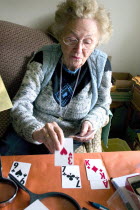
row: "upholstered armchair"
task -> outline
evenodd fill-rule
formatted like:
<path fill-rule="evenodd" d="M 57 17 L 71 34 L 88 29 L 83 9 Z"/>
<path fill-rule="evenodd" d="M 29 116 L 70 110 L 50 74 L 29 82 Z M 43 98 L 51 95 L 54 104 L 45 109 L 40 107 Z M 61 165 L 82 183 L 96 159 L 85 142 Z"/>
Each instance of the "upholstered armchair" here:
<path fill-rule="evenodd" d="M 37 30 L 27 27 L 12 23 L 5 21 L 0 21 L 0 74 L 3 80 L 9 95 L 11 99 L 14 97 L 19 87 L 23 77 L 26 69 L 26 65 L 32 53 L 44 45 L 47 44 L 53 43 L 52 39 L 43 32 L 39 30 Z M 0 137 L 2 137 L 10 123 L 10 119 L 9 114 L 10 110 L 8 110 L 0 112 Z"/>

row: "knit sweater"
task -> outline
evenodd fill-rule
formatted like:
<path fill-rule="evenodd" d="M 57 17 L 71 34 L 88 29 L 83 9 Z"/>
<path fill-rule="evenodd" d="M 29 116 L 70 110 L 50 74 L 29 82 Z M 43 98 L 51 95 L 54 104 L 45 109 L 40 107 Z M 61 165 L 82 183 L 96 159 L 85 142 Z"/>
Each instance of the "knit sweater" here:
<path fill-rule="evenodd" d="M 36 144 L 40 144 L 40 143 L 32 139 L 32 133 L 37 130 L 43 127 L 47 122 L 51 122 L 55 121 L 62 129 L 66 138 L 70 135 L 73 135 L 79 132 L 83 121 L 88 120 L 92 123 L 94 129 L 96 130 L 102 127 L 106 120 L 106 116 L 109 115 L 109 111 L 111 100 L 110 94 L 111 82 L 111 70 L 104 71 L 105 63 L 106 65 L 107 55 L 99 50 L 95 49 L 87 60 L 91 76 L 91 82 L 86 85 L 76 96 L 72 98 L 70 103 L 63 107 L 62 108 L 63 121 L 59 119 L 60 115 L 60 106 L 55 100 L 53 96 L 52 81 L 51 79 L 54 72 L 57 64 L 62 54 L 61 48 L 59 44 L 55 44 L 53 45 L 49 45 L 42 48 L 41 51 L 43 51 L 43 65 L 37 62 L 29 62 L 27 66 L 27 70 L 22 82 L 21 86 L 13 101 L 13 107 L 11 111 L 12 122 L 13 126 L 17 133 L 28 141 Z"/>

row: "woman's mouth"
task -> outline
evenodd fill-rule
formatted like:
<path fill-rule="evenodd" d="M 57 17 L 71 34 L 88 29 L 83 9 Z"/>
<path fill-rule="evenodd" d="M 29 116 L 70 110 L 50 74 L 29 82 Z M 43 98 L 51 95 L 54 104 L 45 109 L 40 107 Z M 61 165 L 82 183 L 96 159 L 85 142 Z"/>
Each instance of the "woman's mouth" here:
<path fill-rule="evenodd" d="M 81 58 L 77 56 L 72 56 L 73 59 L 80 60 Z"/>

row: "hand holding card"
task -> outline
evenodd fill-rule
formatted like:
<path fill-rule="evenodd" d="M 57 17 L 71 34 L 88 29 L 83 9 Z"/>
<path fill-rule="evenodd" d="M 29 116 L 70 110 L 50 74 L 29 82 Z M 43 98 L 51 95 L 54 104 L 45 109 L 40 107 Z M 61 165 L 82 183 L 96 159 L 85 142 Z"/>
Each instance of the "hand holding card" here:
<path fill-rule="evenodd" d="M 78 141 L 82 140 L 81 141 L 85 140 L 83 141 L 88 141 L 92 139 L 92 136 L 96 133 L 94 132 L 96 131 L 92 130 L 88 132 L 87 133 L 87 134 L 83 136 L 80 136 L 80 134 L 75 135 L 71 136 L 70 137 L 76 140 L 80 140 Z M 89 138 L 90 138 L 90 139 L 89 140 Z"/>

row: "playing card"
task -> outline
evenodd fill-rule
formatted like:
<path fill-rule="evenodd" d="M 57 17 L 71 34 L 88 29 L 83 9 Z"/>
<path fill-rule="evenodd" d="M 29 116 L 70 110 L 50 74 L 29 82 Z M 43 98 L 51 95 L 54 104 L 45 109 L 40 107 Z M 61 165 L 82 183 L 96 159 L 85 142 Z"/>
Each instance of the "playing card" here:
<path fill-rule="evenodd" d="M 90 183 L 91 189 L 110 189 L 109 181 L 107 180 L 103 180 L 99 179 L 101 180 L 90 180 Z"/>
<path fill-rule="evenodd" d="M 62 149 L 59 151 L 55 151 L 55 166 L 62 166 L 73 165 L 74 160 L 73 155 L 73 139 L 71 138 L 66 138 L 65 137 L 64 142 Z"/>
<path fill-rule="evenodd" d="M 29 172 L 31 165 L 30 163 L 26 163 L 22 162 L 14 161 L 11 168 L 9 173 L 13 175 L 21 184 L 25 185 L 26 183 L 26 182 Z"/>
<path fill-rule="evenodd" d="M 61 167 L 62 181 L 62 188 L 80 188 L 82 187 L 81 184 L 80 170 L 78 165 L 75 165 L 71 166 L 63 166 Z"/>
<path fill-rule="evenodd" d="M 88 179 L 90 182 L 91 189 L 109 189 L 110 187 L 108 179 L 108 177 L 106 169 L 101 159 L 85 159 L 85 165 Z"/>
<path fill-rule="evenodd" d="M 74 140 L 75 136 L 77 138 L 84 139 L 89 137 L 89 136 L 95 132 L 96 131 L 93 130 L 89 131 L 86 135 L 82 136 L 81 136 L 77 134 L 78 135 L 73 135 L 71 136 Z"/>
<path fill-rule="evenodd" d="M 35 201 L 26 208 L 23 210 L 49 210 L 43 203 L 38 200 Z"/>
<path fill-rule="evenodd" d="M 105 168 L 101 159 L 85 159 L 85 163 L 87 175 L 88 180 L 101 180 L 99 179 L 103 180 L 108 179 L 107 173 Z"/>

